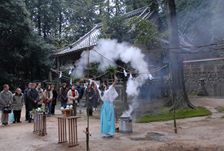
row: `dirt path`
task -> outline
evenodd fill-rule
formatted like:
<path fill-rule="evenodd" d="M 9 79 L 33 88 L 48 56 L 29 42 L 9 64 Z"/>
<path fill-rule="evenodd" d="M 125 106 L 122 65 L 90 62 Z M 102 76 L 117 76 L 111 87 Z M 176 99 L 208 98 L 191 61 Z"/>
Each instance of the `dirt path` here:
<path fill-rule="evenodd" d="M 158 151 L 156 150 L 165 151 L 189 151 L 193 150 L 198 151 L 216 151 L 214 150 L 224 151 L 224 118 L 220 118 L 224 115 L 223 113 L 218 113 L 214 108 L 218 106 L 224 106 L 224 99 L 204 98 L 193 98 L 195 105 L 207 106 L 213 113 L 213 115 L 208 117 L 200 117 L 177 120 L 178 130 L 178 134 L 173 133 L 173 121 L 163 122 L 157 122 L 145 124 L 140 124 L 134 123 L 133 126 L 134 133 L 130 135 L 117 133 L 113 139 L 105 139 L 101 138 L 99 130 L 99 121 L 98 116 L 92 117 L 90 120 L 90 130 L 92 135 L 90 139 L 90 143 L 91 151 Z M 85 151 L 85 135 L 83 132 L 86 126 L 86 122 L 85 115 L 83 115 L 78 124 L 78 130 L 79 146 L 72 148 L 68 148 L 66 144 L 57 144 L 57 122 L 56 117 L 49 117 L 47 123 L 47 129 L 48 135 L 43 137 L 36 136 L 32 132 L 33 128 L 33 124 L 24 123 L 20 124 L 11 125 L 8 127 L 0 127 L 0 151 L 12 151 L 16 150 L 27 151 L 53 151 L 51 150 L 60 151 L 70 151 L 74 150 L 81 151 Z"/>

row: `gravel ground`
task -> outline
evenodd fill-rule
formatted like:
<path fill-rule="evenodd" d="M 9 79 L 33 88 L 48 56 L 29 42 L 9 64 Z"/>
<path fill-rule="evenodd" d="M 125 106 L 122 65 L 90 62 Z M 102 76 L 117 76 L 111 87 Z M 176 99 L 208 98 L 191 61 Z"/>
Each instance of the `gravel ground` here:
<path fill-rule="evenodd" d="M 157 122 L 145 124 L 140 124 L 134 123 L 133 128 L 134 132 L 131 134 L 122 134 L 118 133 L 112 138 L 102 138 L 99 131 L 99 113 L 95 112 L 93 117 L 90 120 L 90 130 L 91 134 L 90 141 L 90 151 L 158 151 L 220 151 L 224 150 L 224 122 L 223 113 L 219 113 L 214 109 L 218 106 L 224 106 L 224 99 L 193 97 L 191 99 L 194 104 L 207 107 L 213 114 L 212 116 L 191 118 L 185 119 L 177 120 L 178 130 L 178 134 L 174 134 L 172 121 L 162 122 Z M 85 113 L 80 114 L 81 117 L 78 121 L 78 131 L 79 145 L 75 147 L 69 148 L 67 144 L 58 144 L 57 131 L 57 116 L 60 116 L 60 111 L 57 110 L 57 115 L 47 118 L 47 136 L 41 137 L 32 133 L 33 129 L 33 124 L 31 124 L 24 122 L 20 124 L 11 124 L 6 127 L 0 127 L 0 151 L 16 151 L 14 150 L 23 151 L 70 151 L 74 150 L 83 151 L 85 150 L 85 135 L 84 131 L 86 127 L 86 118 Z"/>

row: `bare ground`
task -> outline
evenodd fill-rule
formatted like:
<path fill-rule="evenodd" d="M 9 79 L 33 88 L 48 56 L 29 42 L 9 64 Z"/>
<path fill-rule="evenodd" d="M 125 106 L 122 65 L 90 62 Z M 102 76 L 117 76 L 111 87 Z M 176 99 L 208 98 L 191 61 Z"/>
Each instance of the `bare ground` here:
<path fill-rule="evenodd" d="M 178 134 L 174 134 L 173 127 L 173 121 L 163 122 L 157 122 L 145 124 L 140 124 L 134 123 L 133 128 L 134 132 L 131 134 L 124 134 L 116 133 L 115 138 L 102 138 L 99 131 L 99 117 L 97 112 L 95 116 L 90 119 L 90 129 L 91 133 L 90 142 L 90 150 L 93 151 L 224 151 L 224 117 L 223 119 L 224 113 L 218 113 L 214 108 L 218 106 L 224 106 L 224 99 L 195 97 L 191 99 L 195 105 L 205 106 L 213 112 L 212 116 L 191 118 L 185 119 L 177 120 L 178 128 Z M 85 151 L 85 135 L 84 131 L 86 126 L 86 118 L 84 114 L 81 114 L 82 118 L 79 119 L 78 124 L 78 131 L 79 145 L 76 147 L 70 148 L 65 144 L 58 144 L 57 131 L 57 116 L 47 118 L 47 136 L 41 137 L 32 133 L 33 129 L 33 124 L 29 124 L 24 122 L 21 124 L 12 124 L 7 127 L 0 127 L 0 151 L 43 151 L 41 150 L 48 151 L 70 151 L 74 150 L 81 151 Z M 61 113 L 58 110 L 57 113 Z"/>

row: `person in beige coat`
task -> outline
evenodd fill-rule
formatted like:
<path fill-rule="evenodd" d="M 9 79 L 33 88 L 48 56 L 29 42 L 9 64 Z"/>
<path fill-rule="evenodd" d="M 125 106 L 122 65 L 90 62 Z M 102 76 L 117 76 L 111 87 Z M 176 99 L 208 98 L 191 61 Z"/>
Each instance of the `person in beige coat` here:
<path fill-rule="evenodd" d="M 79 94 L 74 85 L 72 85 L 71 89 L 68 91 L 67 96 L 68 100 L 67 105 L 73 105 L 73 115 L 76 116 L 76 110 L 77 104 L 77 100 L 79 96 Z"/>
<path fill-rule="evenodd" d="M 21 116 L 21 112 L 24 102 L 24 98 L 22 92 L 20 88 L 17 88 L 15 94 L 13 95 L 12 110 L 13 108 L 14 119 L 13 123 L 21 123 L 21 119 L 20 121 Z"/>
<path fill-rule="evenodd" d="M 44 102 L 45 108 L 47 111 L 49 116 L 51 113 L 51 107 L 52 103 L 53 93 L 51 87 L 51 85 L 48 85 L 46 90 L 44 92 Z"/>
<path fill-rule="evenodd" d="M 42 105 L 44 101 L 44 91 L 41 87 L 41 83 L 37 83 L 37 88 L 36 89 L 38 93 L 39 98 L 38 99 L 37 105 L 38 107 L 42 107 Z"/>
<path fill-rule="evenodd" d="M 3 87 L 3 91 L 0 92 L 0 110 L 2 110 L 2 114 L 1 119 L 2 125 L 6 126 L 7 124 L 8 126 L 8 121 L 9 113 L 11 112 L 12 106 L 11 107 L 13 100 L 13 95 L 9 89 L 9 85 L 8 84 L 4 84 Z"/>

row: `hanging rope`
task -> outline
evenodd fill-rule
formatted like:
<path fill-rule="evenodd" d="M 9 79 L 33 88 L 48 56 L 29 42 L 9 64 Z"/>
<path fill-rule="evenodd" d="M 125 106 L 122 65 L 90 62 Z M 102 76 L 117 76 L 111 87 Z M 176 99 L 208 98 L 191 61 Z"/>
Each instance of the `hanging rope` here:
<path fill-rule="evenodd" d="M 158 68 L 153 70 L 154 71 L 152 71 L 148 73 L 137 73 L 140 74 L 151 74 L 159 71 L 168 66 L 166 65 L 163 66 Z M 108 58 L 99 52 L 95 49 L 92 50 L 94 51 L 101 56 L 107 60 L 113 63 L 114 63 L 114 61 Z M 130 73 L 134 73 L 133 72 L 126 68 L 120 65 L 118 65 L 116 66 L 127 71 Z"/>
<path fill-rule="evenodd" d="M 153 70 L 149 73 L 136 73 L 140 75 L 143 74 L 150 74 L 158 72 L 167 67 L 167 65 L 164 65 L 164 66 L 157 68 Z M 108 58 L 99 52 L 95 49 L 92 50 L 94 51 L 99 55 L 101 56 L 108 61 L 114 64 L 114 61 Z M 129 72 L 129 74 L 134 73 L 134 72 L 120 65 L 115 65 L 118 67 L 121 69 L 122 69 Z M 103 74 L 93 78 L 93 79 L 97 79 L 109 73 L 107 72 L 105 73 L 103 73 Z M 62 71 L 57 71 L 53 69 L 50 69 L 53 71 L 58 74 L 60 74 L 60 72 L 63 72 L 62 73 L 66 71 L 68 70 L 66 70 Z M 68 80 L 72 79 L 71 78 L 71 77 L 66 76 L 62 74 L 62 77 Z M 119 73 L 121 73 L 120 71 Z"/>
<path fill-rule="evenodd" d="M 101 56 L 110 62 L 114 64 L 114 61 L 108 58 L 99 52 L 95 49 L 92 50 L 94 51 Z M 129 69 L 127 69 L 124 67 L 120 65 L 115 65 L 118 67 L 122 69 L 126 69 L 124 70 L 131 72 Z"/>

